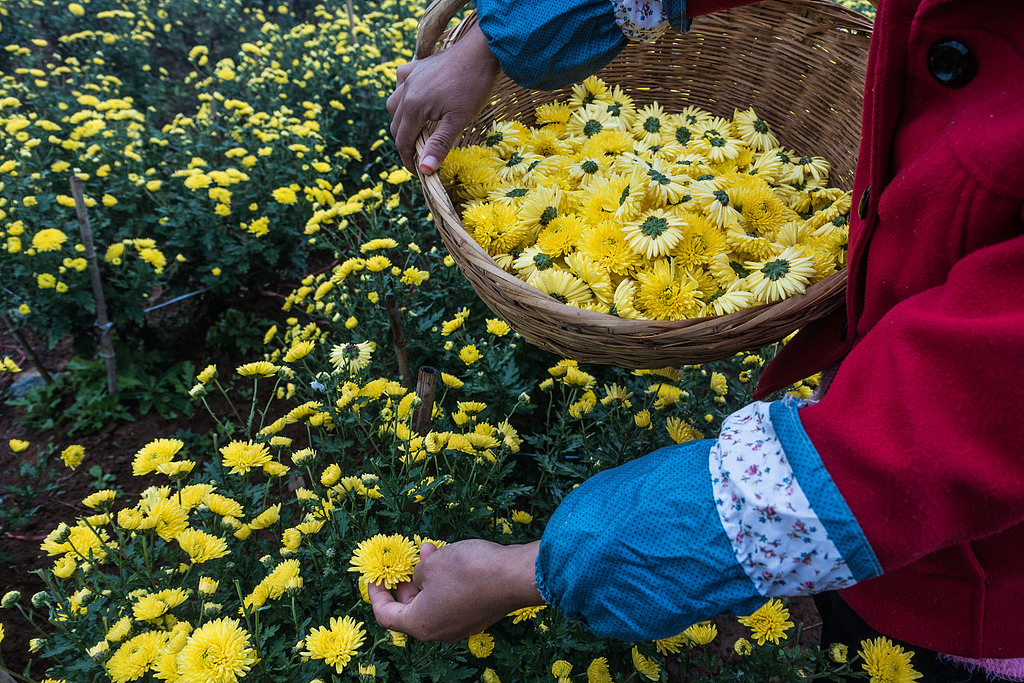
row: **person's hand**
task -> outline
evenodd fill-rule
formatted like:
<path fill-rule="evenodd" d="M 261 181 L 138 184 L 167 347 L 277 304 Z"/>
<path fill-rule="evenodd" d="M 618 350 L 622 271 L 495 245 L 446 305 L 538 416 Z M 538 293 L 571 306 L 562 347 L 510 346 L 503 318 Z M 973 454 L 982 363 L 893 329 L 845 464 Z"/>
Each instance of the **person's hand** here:
<path fill-rule="evenodd" d="M 387 101 L 387 108 L 393 119 L 390 129 L 404 164 L 411 171 L 415 171 L 415 140 L 428 121 L 439 121 L 438 126 L 426 143 L 418 166 L 423 173 L 430 174 L 436 170 L 464 129 L 481 111 L 489 96 L 500 71 L 500 65 L 488 47 L 486 37 L 475 24 L 467 34 L 441 52 L 422 60 L 416 59 L 398 68 L 396 89 Z"/>
<path fill-rule="evenodd" d="M 456 642 L 481 632 L 516 609 L 544 604 L 534 582 L 534 566 L 539 543 L 505 546 L 482 540 L 465 540 L 438 549 L 426 542 L 421 549 L 421 558 L 415 568 L 411 581 L 399 584 L 393 594 L 381 585 L 370 583 L 368 589 L 376 620 L 383 627 L 404 633 L 422 641 Z"/>

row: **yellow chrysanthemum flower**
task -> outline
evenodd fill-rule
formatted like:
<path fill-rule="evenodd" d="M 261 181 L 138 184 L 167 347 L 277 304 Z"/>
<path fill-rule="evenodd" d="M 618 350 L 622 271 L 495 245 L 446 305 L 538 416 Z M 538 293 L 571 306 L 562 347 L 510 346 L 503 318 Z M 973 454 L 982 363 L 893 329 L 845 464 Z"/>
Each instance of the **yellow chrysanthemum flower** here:
<path fill-rule="evenodd" d="M 689 644 L 701 646 L 710 644 L 718 634 L 717 627 L 711 622 L 706 621 L 694 624 L 687 628 L 682 634 L 687 640 Z"/>
<path fill-rule="evenodd" d="M 33 235 L 31 245 L 38 252 L 56 251 L 60 249 L 67 239 L 67 235 L 60 230 L 52 228 L 48 228 L 39 231 Z"/>
<path fill-rule="evenodd" d="M 176 663 L 179 676 L 178 683 L 235 683 L 246 675 L 257 660 L 257 652 L 251 647 L 250 635 L 240 626 L 238 621 L 230 618 L 220 618 L 206 623 L 192 632 L 183 648 L 177 654 Z"/>
<path fill-rule="evenodd" d="M 461 348 L 459 352 L 459 358 L 468 366 L 480 359 L 482 355 L 476 347 L 475 345 L 466 345 Z"/>
<path fill-rule="evenodd" d="M 663 259 L 654 263 L 650 269 L 637 273 L 637 280 L 639 285 L 635 303 L 637 307 L 647 318 L 657 320 L 681 320 L 695 316 L 700 311 L 701 305 L 697 282 L 687 270 L 677 267 L 673 259 Z"/>
<path fill-rule="evenodd" d="M 628 223 L 623 230 L 627 243 L 633 252 L 650 260 L 656 259 L 668 255 L 684 237 L 685 222 L 679 215 L 662 209 L 655 209 L 643 213 L 636 219 Z"/>
<path fill-rule="evenodd" d="M 773 598 L 766 603 L 752 614 L 738 619 L 740 623 L 751 628 L 753 638 L 757 641 L 758 645 L 762 645 L 767 641 L 777 644 L 786 638 L 786 631 L 795 625 L 789 618 L 790 614 L 781 601 Z"/>
<path fill-rule="evenodd" d="M 312 659 L 321 659 L 329 666 L 334 666 L 339 675 L 363 643 L 366 633 L 362 623 L 356 621 L 351 617 L 347 616 L 343 618 L 331 617 L 329 627 L 312 628 L 304 640 L 306 650 L 301 654 Z"/>
<path fill-rule="evenodd" d="M 612 679 L 608 664 L 607 657 L 598 657 L 591 662 L 587 669 L 587 679 L 588 683 L 612 683 Z"/>
<path fill-rule="evenodd" d="M 151 669 L 164 643 L 164 634 L 159 631 L 146 631 L 123 643 L 111 656 L 106 663 L 106 670 L 114 683 L 125 683 L 139 679 Z"/>
<path fill-rule="evenodd" d="M 288 350 L 283 359 L 284 363 L 291 363 L 301 359 L 308 355 L 315 348 L 315 342 L 311 341 L 298 341 Z"/>
<path fill-rule="evenodd" d="M 667 417 L 666 424 L 666 430 L 675 443 L 684 443 L 693 440 L 702 439 L 703 435 L 697 430 L 690 423 L 683 419 L 675 416 Z"/>
<path fill-rule="evenodd" d="M 372 538 L 362 541 L 357 547 L 350 562 L 351 566 L 348 571 L 358 572 L 372 582 L 380 584 L 389 589 L 393 588 L 398 584 L 409 580 L 419 557 L 415 544 L 410 540 L 399 534 L 390 535 L 378 534 Z"/>
<path fill-rule="evenodd" d="M 213 380 L 217 375 L 217 370 L 216 365 L 208 365 L 197 375 L 197 379 L 201 384 L 206 384 Z"/>
<path fill-rule="evenodd" d="M 864 660 L 862 666 L 870 677 L 870 683 L 911 683 L 916 680 L 922 678 L 922 674 L 916 671 L 911 664 L 912 653 L 905 651 L 903 647 L 892 643 L 888 638 L 880 637 L 875 639 L 862 641 L 859 653 Z"/>
<path fill-rule="evenodd" d="M 744 268 L 750 271 L 750 275 L 746 278 L 744 288 L 751 292 L 758 302 L 771 302 L 783 300 L 791 295 L 804 292 L 816 273 L 813 259 L 804 255 L 803 251 L 797 247 L 789 247 L 773 258 L 762 261 L 744 263 Z"/>
<path fill-rule="evenodd" d="M 634 646 L 631 651 L 631 655 L 632 661 L 637 672 L 642 676 L 652 681 L 656 681 L 660 679 L 661 670 L 658 664 L 651 659 L 640 653 L 638 648 Z"/>
<path fill-rule="evenodd" d="M 236 368 L 237 373 L 242 376 L 270 377 L 277 373 L 280 367 L 268 361 L 258 361 L 242 365 Z"/>
<path fill-rule="evenodd" d="M 520 623 L 520 622 L 536 618 L 539 613 L 546 608 L 546 605 L 541 605 L 535 606 L 526 607 L 515 610 L 507 615 L 508 616 L 513 618 L 513 623 Z"/>
<path fill-rule="evenodd" d="M 487 658 L 493 651 L 495 646 L 495 642 L 492 636 L 484 632 L 469 637 L 467 641 L 467 646 L 471 654 L 478 658 Z"/>
<path fill-rule="evenodd" d="M 344 372 L 350 374 L 355 374 L 366 368 L 371 361 L 376 345 L 372 340 L 358 343 L 351 343 L 335 345 L 330 352 L 329 359 L 337 372 Z"/>
<path fill-rule="evenodd" d="M 225 467 L 229 467 L 232 474 L 244 474 L 252 469 L 261 467 L 272 460 L 271 456 L 266 445 L 247 441 L 240 441 L 236 440 L 221 448 L 219 452 L 223 455 L 222 463 Z"/>
<path fill-rule="evenodd" d="M 81 463 L 85 455 L 85 450 L 83 446 L 77 444 L 69 446 L 62 451 L 60 455 L 61 459 L 67 467 L 73 470 L 77 468 Z"/>
<path fill-rule="evenodd" d="M 186 529 L 177 535 L 176 539 L 183 551 L 187 553 L 192 563 L 201 564 L 228 555 L 230 552 L 224 539 L 198 529 Z"/>

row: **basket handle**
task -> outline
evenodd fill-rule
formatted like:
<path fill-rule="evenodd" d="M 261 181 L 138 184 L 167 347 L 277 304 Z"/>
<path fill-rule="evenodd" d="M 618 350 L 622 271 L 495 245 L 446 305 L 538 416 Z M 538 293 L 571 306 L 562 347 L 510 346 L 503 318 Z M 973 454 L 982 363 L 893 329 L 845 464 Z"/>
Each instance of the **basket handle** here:
<path fill-rule="evenodd" d="M 434 0 L 424 12 L 419 23 L 416 42 L 415 55 L 417 59 L 423 59 L 431 55 L 437 42 L 447 27 L 452 18 L 467 4 L 467 0 Z"/>

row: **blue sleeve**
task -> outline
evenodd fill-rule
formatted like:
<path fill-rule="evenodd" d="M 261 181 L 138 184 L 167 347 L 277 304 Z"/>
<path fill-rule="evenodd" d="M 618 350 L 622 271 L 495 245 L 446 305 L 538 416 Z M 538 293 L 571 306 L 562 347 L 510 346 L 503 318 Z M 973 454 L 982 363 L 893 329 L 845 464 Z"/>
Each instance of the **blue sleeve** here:
<path fill-rule="evenodd" d="M 692 624 L 721 613 L 750 614 L 768 598 L 812 594 L 845 588 L 882 573 L 876 556 L 799 421 L 799 402 L 785 400 L 773 403 L 755 402 L 727 417 L 717 440 L 696 441 L 666 448 L 590 478 L 569 495 L 555 511 L 543 535 L 536 564 L 537 586 L 547 603 L 567 616 L 580 620 L 599 636 L 633 640 L 651 640 L 676 635 Z"/>
<path fill-rule="evenodd" d="M 668 447 L 588 479 L 561 503 L 545 529 L 536 564 L 538 589 L 549 604 L 568 617 L 579 619 L 598 636 L 631 640 L 651 640 L 676 635 L 694 623 L 726 611 L 747 615 L 765 602 L 738 563 L 714 506 L 707 456 L 714 441 L 704 440 Z"/>
<path fill-rule="evenodd" d="M 530 2 L 523 0 L 477 0 L 478 24 L 488 40 L 489 46 L 507 76 L 521 86 L 538 90 L 554 90 L 583 80 L 609 63 L 628 43 L 616 21 L 610 0 L 546 0 Z"/>

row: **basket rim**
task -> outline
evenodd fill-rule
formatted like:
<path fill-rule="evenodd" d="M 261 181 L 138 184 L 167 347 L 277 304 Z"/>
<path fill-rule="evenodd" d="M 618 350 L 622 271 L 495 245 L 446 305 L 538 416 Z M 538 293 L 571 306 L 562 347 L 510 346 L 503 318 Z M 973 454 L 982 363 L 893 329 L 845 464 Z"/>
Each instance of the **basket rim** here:
<path fill-rule="evenodd" d="M 426 175 L 416 167 L 416 173 L 443 240 L 481 300 L 497 314 L 501 315 L 489 297 L 484 295 L 466 269 L 476 272 L 499 290 L 500 305 L 535 310 L 542 316 L 545 325 L 575 334 L 598 334 L 622 351 L 634 344 L 640 352 L 655 344 L 678 353 L 691 345 L 723 344 L 725 337 L 744 332 L 749 333 L 765 323 L 798 316 L 804 320 L 786 330 L 769 330 L 762 345 L 778 341 L 796 329 L 844 305 L 847 267 L 807 287 L 804 292 L 777 302 L 762 304 L 725 315 L 672 321 L 664 320 L 629 319 L 579 308 L 562 303 L 503 269 L 467 232 L 451 197 L 442 185 L 438 174 Z M 814 29 L 808 33 L 863 33 L 861 40 L 871 37 L 872 23 L 867 17 L 828 0 L 766 0 L 758 4 L 766 11 L 809 10 L 820 20 L 820 30 Z M 477 19 L 473 10 L 446 36 L 444 47 L 458 40 Z M 417 138 L 416 147 L 420 155 L 427 139 L 436 128 L 436 122 L 430 122 Z M 554 350 L 552 343 L 531 338 L 531 334 L 516 330 L 529 341 L 548 350 Z M 590 357 L 580 358 L 592 362 L 603 362 Z M 464 136 L 455 145 L 466 145 Z M 723 12 L 743 11 L 742 7 Z"/>

